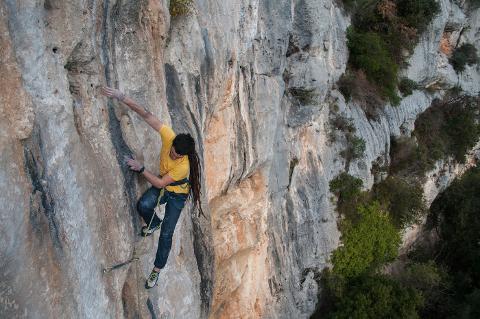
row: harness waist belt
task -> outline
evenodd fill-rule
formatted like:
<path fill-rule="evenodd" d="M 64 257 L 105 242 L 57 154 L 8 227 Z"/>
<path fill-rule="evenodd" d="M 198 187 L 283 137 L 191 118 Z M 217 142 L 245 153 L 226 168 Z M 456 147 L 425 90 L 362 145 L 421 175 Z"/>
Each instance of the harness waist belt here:
<path fill-rule="evenodd" d="M 178 186 L 184 184 L 189 183 L 189 179 L 188 178 L 184 178 L 184 179 L 177 181 L 174 182 L 167 185 L 168 186 Z"/>

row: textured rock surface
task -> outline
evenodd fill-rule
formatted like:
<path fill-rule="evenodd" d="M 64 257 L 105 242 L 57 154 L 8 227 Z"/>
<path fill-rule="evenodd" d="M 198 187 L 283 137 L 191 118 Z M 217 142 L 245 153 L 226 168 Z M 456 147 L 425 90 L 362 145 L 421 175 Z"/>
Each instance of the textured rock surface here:
<path fill-rule="evenodd" d="M 0 317 L 44 318 L 307 318 L 314 311 L 319 287 L 315 280 L 339 242 L 334 203 L 328 190 L 329 181 L 346 168 L 369 188 L 373 183 L 373 162 L 388 164 L 390 137 L 412 132 L 415 119 L 441 92 L 416 91 L 395 108 L 387 105 L 374 122 L 357 105 L 346 102 L 334 85 L 345 69 L 348 57 L 345 34 L 349 19 L 333 0 L 235 0 L 229 1 L 197 0 L 192 14 L 171 19 L 167 0 L 4 1 L 0 2 L 0 166 L 0 236 Z M 153 261 L 157 235 L 142 242 L 137 235 L 141 225 L 135 209 L 136 200 L 149 184 L 128 171 L 123 161 L 124 155 L 135 154 L 153 171 L 157 170 L 160 137 L 127 108 L 99 96 L 98 85 L 118 86 L 179 132 L 189 131 L 196 137 L 204 168 L 204 202 L 207 218 L 197 218 L 186 208 L 176 229 L 172 251 L 157 288 L 147 291 L 142 287 Z M 413 53 L 405 75 L 425 85 L 435 82 L 439 90 L 459 84 L 472 95 L 480 90 L 478 66 L 471 66 L 458 76 L 448 62 L 448 56 L 439 49 L 442 38 L 453 46 L 467 41 L 479 47 L 479 11 L 441 0 L 442 13 L 432 22 Z M 335 107 L 355 124 L 357 135 L 366 141 L 365 157 L 348 163 L 339 155 L 346 143 L 340 131 L 335 143 L 329 142 L 331 109 Z M 425 189 L 430 199 L 462 169 L 433 171 Z M 313 92 L 313 99 L 303 104 L 292 92 L 299 88 Z M 103 275 L 102 269 L 128 260 L 139 255 L 140 260 Z"/>

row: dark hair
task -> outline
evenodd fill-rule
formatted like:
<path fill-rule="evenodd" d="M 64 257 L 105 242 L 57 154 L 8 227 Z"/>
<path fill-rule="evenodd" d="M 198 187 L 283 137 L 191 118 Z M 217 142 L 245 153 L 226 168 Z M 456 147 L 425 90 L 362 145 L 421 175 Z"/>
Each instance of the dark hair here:
<path fill-rule="evenodd" d="M 190 172 L 189 179 L 191 187 L 189 195 L 193 196 L 193 200 L 194 208 L 198 206 L 199 214 L 202 214 L 205 218 L 201 205 L 201 168 L 199 159 L 197 153 L 195 149 L 195 142 L 193 138 L 190 134 L 178 134 L 174 139 L 172 145 L 174 148 L 176 153 L 180 155 L 187 155 L 189 160 L 190 168 Z"/>

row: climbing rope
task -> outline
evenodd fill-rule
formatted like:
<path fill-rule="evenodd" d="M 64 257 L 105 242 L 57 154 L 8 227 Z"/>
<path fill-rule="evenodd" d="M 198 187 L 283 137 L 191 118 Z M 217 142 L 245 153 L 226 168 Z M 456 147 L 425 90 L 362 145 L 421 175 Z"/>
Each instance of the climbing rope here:
<path fill-rule="evenodd" d="M 137 256 L 137 245 L 134 244 L 133 255 L 131 259 L 125 262 L 106 268 L 103 269 L 103 273 L 107 273 L 111 272 L 111 271 L 122 267 L 140 259 L 141 256 L 145 254 L 141 254 Z M 146 231 L 147 233 L 150 231 L 150 227 L 157 210 L 160 204 L 160 202 L 165 193 L 165 188 L 161 188 L 160 193 L 157 200 L 157 205 L 156 205 Z M 188 177 L 183 179 L 169 184 L 169 186 L 179 186 L 184 189 L 188 187 L 189 185 L 189 181 Z M 140 243 L 141 244 L 143 244 L 143 242 L 146 236 L 141 236 L 143 237 Z"/>
<path fill-rule="evenodd" d="M 109 267 L 103 269 L 103 274 L 107 273 L 111 272 L 111 271 L 122 267 L 131 263 L 135 261 L 138 261 L 143 254 L 141 254 L 137 256 L 137 244 L 134 243 L 133 255 L 131 259 L 125 262 L 117 264 L 113 266 Z M 151 218 L 148 224 L 146 232 L 148 233 L 148 231 L 149 231 L 155 215 L 156 215 L 156 211 L 159 206 L 161 198 L 164 196 L 164 188 L 162 188 L 159 195 L 157 200 L 157 204 L 155 208 Z M 141 236 L 143 237 L 141 241 L 140 242 L 140 246 L 142 246 L 146 236 Z"/>

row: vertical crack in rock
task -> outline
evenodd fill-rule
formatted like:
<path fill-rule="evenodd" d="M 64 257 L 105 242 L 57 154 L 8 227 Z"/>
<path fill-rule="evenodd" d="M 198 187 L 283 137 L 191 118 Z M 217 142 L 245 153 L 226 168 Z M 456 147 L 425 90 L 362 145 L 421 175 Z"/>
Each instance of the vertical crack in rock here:
<path fill-rule="evenodd" d="M 149 311 L 152 319 L 157 319 L 157 316 L 156 316 L 153 304 L 150 298 L 147 298 L 147 300 L 146 304 Z"/>
<path fill-rule="evenodd" d="M 200 158 L 201 166 L 204 167 L 204 158 L 203 156 L 204 152 L 204 148 L 202 136 L 203 136 L 201 127 L 202 111 L 203 106 L 200 94 L 201 90 L 200 78 L 191 76 L 191 80 L 195 83 L 195 92 L 197 97 L 198 103 L 198 107 L 197 107 L 199 115 L 197 117 L 193 112 L 191 107 L 187 104 L 185 108 L 186 113 L 183 117 L 190 120 L 186 123 L 192 123 L 193 127 L 192 133 L 194 133 L 194 138 L 196 142 L 196 146 L 198 147 L 198 154 Z M 191 127 L 191 125 L 188 126 Z"/>
<path fill-rule="evenodd" d="M 137 312 L 139 311 L 137 303 L 137 297 L 138 291 L 136 291 L 137 287 L 135 278 L 132 275 L 133 270 L 134 269 L 130 268 L 126 279 L 122 289 L 122 292 L 121 299 L 122 297 L 123 315 L 124 318 L 142 318 L 141 313 Z"/>
<path fill-rule="evenodd" d="M 200 144 L 201 130 L 198 122 L 184 98 L 184 94 L 181 90 L 181 84 L 177 73 L 174 66 L 165 63 L 165 73 L 167 86 L 166 91 L 167 95 L 168 109 L 171 118 L 173 128 L 179 132 L 182 132 L 187 130 L 197 135 L 197 144 Z M 195 129 L 195 132 L 192 132 L 192 125 Z M 203 146 L 198 145 L 203 151 Z M 202 157 L 203 152 L 200 152 L 200 156 Z"/>
<path fill-rule="evenodd" d="M 130 208 L 130 213 L 135 234 L 139 231 L 140 225 L 139 226 L 136 210 L 136 187 L 134 175 L 125 164 L 125 156 L 132 156 L 132 151 L 127 144 L 123 136 L 120 122 L 115 113 L 115 107 L 112 99 L 108 99 L 107 105 L 109 122 L 108 124 L 111 140 L 115 150 L 115 156 L 123 176 L 123 186 L 125 196 Z M 116 64 L 115 59 L 116 55 L 114 42 L 116 37 L 116 28 L 114 24 L 120 17 L 119 11 L 120 7 L 120 3 L 115 3 L 111 10 L 112 13 L 110 17 L 112 26 L 109 25 L 109 14 L 110 0 L 104 1 L 103 13 L 102 42 L 101 46 L 102 52 L 102 58 L 104 66 L 105 80 L 108 86 L 113 87 L 114 80 L 110 70 L 115 70 Z M 140 308 L 140 299 L 145 297 L 144 292 L 138 288 L 138 277 L 138 264 L 131 267 L 122 291 L 122 302 L 124 310 L 128 318 L 138 318 L 142 317 L 142 311 Z M 112 61 L 110 61 L 110 54 L 111 52 Z M 134 276 L 131 271 L 135 271 Z"/>
<path fill-rule="evenodd" d="M 94 76 L 98 76 L 98 72 L 94 68 L 92 64 L 95 60 L 94 51 L 87 43 L 83 41 L 78 42 L 67 59 L 67 61 L 64 67 L 67 71 L 67 76 L 69 84 L 69 89 L 73 102 L 72 104 L 75 128 L 82 142 L 84 142 L 84 132 L 82 120 L 82 97 L 87 96 L 85 85 L 88 85 L 90 78 Z"/>
<path fill-rule="evenodd" d="M 291 185 L 293 173 L 295 169 L 299 162 L 298 158 L 294 157 L 290 162 L 289 167 L 289 176 L 287 190 L 289 190 Z"/>
<path fill-rule="evenodd" d="M 289 41 L 287 50 L 286 55 L 287 58 L 296 53 L 300 52 L 300 48 L 299 48 L 293 35 L 290 33 L 289 37 Z"/>
<path fill-rule="evenodd" d="M 286 200 L 286 215 L 287 219 L 286 226 L 286 233 L 289 237 L 287 238 L 289 239 L 286 243 L 286 245 L 290 246 L 291 245 L 295 245 L 296 232 L 296 228 L 297 222 L 295 218 L 295 206 L 292 197 L 291 193 L 287 193 L 285 196 Z M 295 253 L 298 250 L 294 250 Z"/>
<path fill-rule="evenodd" d="M 194 126 L 194 137 L 197 143 L 201 165 L 204 168 L 203 157 L 204 149 L 202 141 L 202 131 L 199 123 L 189 106 L 185 102 L 179 78 L 174 66 L 165 63 L 165 69 L 167 100 L 168 109 L 172 120 L 172 125 L 175 131 L 183 131 L 188 128 L 190 132 Z M 206 316 L 210 308 L 213 286 L 213 258 L 213 253 L 208 240 L 209 235 L 201 225 L 201 221 L 197 218 L 192 218 L 194 237 L 193 244 L 194 252 L 201 279 L 200 286 L 200 293 L 203 315 Z M 206 202 L 205 196 L 202 196 L 202 202 Z M 205 188 L 202 180 L 202 186 L 204 190 Z M 198 87 L 200 91 L 200 83 Z"/>
<path fill-rule="evenodd" d="M 238 120 L 236 135 L 237 145 L 238 149 L 237 150 L 237 154 L 239 157 L 239 162 L 241 162 L 241 170 L 236 178 L 237 181 L 239 181 L 243 178 L 245 173 L 247 170 L 247 157 L 249 144 L 248 141 L 248 133 L 245 122 L 242 118 L 240 107 L 241 108 L 238 94 L 233 104 L 237 107 L 234 108 L 235 116 Z"/>
<path fill-rule="evenodd" d="M 15 278 L 14 274 L 12 273 L 12 269 L 14 269 L 18 266 L 14 264 L 15 260 L 9 257 L 2 257 L 2 261 L 1 259 L 0 264 L 2 270 L 0 273 L 0 314 L 5 318 L 15 318 L 17 313 L 17 309 L 21 301 L 17 296 L 17 289 L 13 285 Z"/>
<path fill-rule="evenodd" d="M 44 9 L 49 10 L 60 9 L 61 7 L 62 1 L 60 0 L 45 0 L 44 5 Z"/>
<path fill-rule="evenodd" d="M 458 35 L 457 41 L 456 42 L 454 48 L 458 48 L 460 44 L 460 42 L 462 39 L 462 37 L 464 33 L 467 29 L 468 28 L 462 27 Z"/>
<path fill-rule="evenodd" d="M 257 114 L 257 109 L 255 104 L 256 92 L 256 78 L 253 66 L 250 62 L 249 66 L 249 70 L 245 67 L 241 69 L 242 74 L 245 82 L 245 86 L 246 91 L 248 112 L 249 118 L 248 118 L 250 130 L 250 136 L 252 136 L 252 140 L 251 145 L 246 145 L 246 147 L 250 146 L 252 150 L 253 163 L 249 163 L 252 168 L 257 166 L 259 156 L 257 150 L 257 144 L 254 139 L 257 135 L 257 128 L 260 127 Z M 245 123 L 245 129 L 247 124 Z"/>
<path fill-rule="evenodd" d="M 206 79 L 205 84 L 207 100 L 208 101 L 210 100 L 211 88 L 210 84 L 209 79 L 214 79 L 214 71 L 215 67 L 214 62 L 214 57 L 213 50 L 211 42 L 209 38 L 209 34 L 207 29 L 202 29 L 201 31 L 205 54 L 204 60 L 202 62 L 200 68 L 200 74 L 202 79 Z M 208 121 L 213 115 L 215 108 L 211 107 L 209 112 L 207 108 L 206 115 Z"/>
<path fill-rule="evenodd" d="M 124 187 L 125 194 L 130 207 L 131 216 L 133 225 L 138 228 L 136 221 L 136 211 L 135 207 L 136 199 L 136 188 L 133 174 L 124 163 L 124 156 L 131 156 L 132 152 L 126 143 L 123 137 L 120 123 L 115 114 L 114 107 L 112 99 L 108 99 L 109 130 L 114 147 L 116 151 L 116 158 L 123 175 Z M 112 86 L 112 79 L 110 71 L 110 67 L 109 48 L 111 48 L 113 58 L 115 55 L 114 45 L 109 46 L 109 41 L 115 40 L 115 28 L 112 29 L 111 39 L 109 39 L 109 28 L 108 21 L 110 0 L 106 0 L 104 3 L 102 39 L 102 55 L 105 68 L 105 78 L 108 86 Z M 111 10 L 116 13 L 111 16 L 112 22 L 119 13 L 114 11 L 119 9 L 117 5 Z"/>
<path fill-rule="evenodd" d="M 202 93 L 201 80 L 200 76 L 198 76 L 194 78 L 195 86 L 195 93 L 197 100 L 198 106 L 199 116 L 200 122 L 203 118 L 204 114 L 203 112 L 205 107 L 203 103 L 202 97 Z M 202 148 L 201 152 L 203 156 L 203 142 L 202 144 Z"/>
<path fill-rule="evenodd" d="M 242 104 L 240 98 L 240 87 L 238 81 L 235 86 L 236 94 L 232 102 L 233 110 L 237 121 L 235 121 L 236 130 L 235 135 L 236 143 L 237 169 L 232 171 L 228 182 L 225 186 L 227 191 L 232 182 L 239 182 L 243 178 L 247 177 L 246 171 L 248 170 L 247 165 L 248 165 L 247 161 L 249 146 L 248 135 L 249 137 L 246 120 L 242 115 Z M 242 74 L 245 84 L 245 89 L 249 100 L 251 98 L 249 83 L 247 83 L 245 73 L 245 66 L 240 66 L 240 70 Z"/>
<path fill-rule="evenodd" d="M 201 308 L 202 306 L 201 312 L 206 317 L 210 309 L 212 293 L 213 291 L 213 282 L 214 270 L 211 266 L 213 263 L 213 253 L 208 240 L 208 235 L 204 233 L 199 220 L 195 218 L 193 220 L 193 229 L 195 238 L 193 242 L 194 252 L 201 278 L 200 286 Z"/>
<path fill-rule="evenodd" d="M 42 227 L 42 223 L 47 223 L 52 242 L 58 253 L 62 254 L 63 246 L 61 241 L 59 228 L 55 213 L 55 203 L 50 193 L 48 182 L 44 174 L 43 161 L 41 157 L 41 152 L 42 142 L 39 136 L 39 132 L 36 130 L 24 145 L 24 163 L 26 170 L 26 174 L 30 179 L 32 186 L 32 192 L 30 196 L 30 214 L 29 219 L 34 232 L 39 236 L 43 236 Z M 46 218 L 46 221 L 41 218 L 39 214 L 41 211 Z"/>

